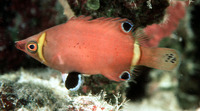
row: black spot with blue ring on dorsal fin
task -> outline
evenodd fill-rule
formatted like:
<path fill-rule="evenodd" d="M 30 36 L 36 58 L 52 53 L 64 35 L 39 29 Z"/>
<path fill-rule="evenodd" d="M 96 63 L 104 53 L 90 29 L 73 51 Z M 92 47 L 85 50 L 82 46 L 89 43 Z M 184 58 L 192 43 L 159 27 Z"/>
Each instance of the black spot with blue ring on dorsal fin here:
<path fill-rule="evenodd" d="M 125 21 L 121 23 L 121 27 L 122 29 L 125 33 L 129 33 L 133 28 L 133 26 L 134 26 L 132 22 L 128 21 Z"/>

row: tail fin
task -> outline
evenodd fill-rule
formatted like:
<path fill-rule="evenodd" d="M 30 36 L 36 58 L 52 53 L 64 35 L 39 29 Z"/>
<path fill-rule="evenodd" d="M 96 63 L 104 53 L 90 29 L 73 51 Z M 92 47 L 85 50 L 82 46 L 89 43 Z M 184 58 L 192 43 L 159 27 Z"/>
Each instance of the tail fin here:
<path fill-rule="evenodd" d="M 143 65 L 149 67 L 155 68 L 158 69 L 165 70 L 169 71 L 174 69 L 178 67 L 180 63 L 180 58 L 179 54 L 176 50 L 167 48 L 151 48 L 141 47 L 141 57 L 139 62 L 138 65 Z"/>

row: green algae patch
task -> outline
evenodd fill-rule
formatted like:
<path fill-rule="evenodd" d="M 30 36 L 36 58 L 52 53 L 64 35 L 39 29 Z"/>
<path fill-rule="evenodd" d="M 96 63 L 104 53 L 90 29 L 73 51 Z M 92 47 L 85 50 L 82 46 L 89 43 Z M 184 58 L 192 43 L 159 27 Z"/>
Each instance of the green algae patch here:
<path fill-rule="evenodd" d="M 100 7 L 100 1 L 98 0 L 88 0 L 86 4 L 89 9 L 92 10 L 98 10 Z"/>

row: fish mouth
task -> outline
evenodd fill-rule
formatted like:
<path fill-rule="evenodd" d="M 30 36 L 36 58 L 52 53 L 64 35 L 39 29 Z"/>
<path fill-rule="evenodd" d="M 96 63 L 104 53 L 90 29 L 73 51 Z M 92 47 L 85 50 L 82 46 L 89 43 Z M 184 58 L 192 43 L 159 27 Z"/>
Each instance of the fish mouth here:
<path fill-rule="evenodd" d="M 15 43 L 15 47 L 20 50 L 24 51 L 25 49 L 25 43 L 24 42 L 16 41 Z"/>

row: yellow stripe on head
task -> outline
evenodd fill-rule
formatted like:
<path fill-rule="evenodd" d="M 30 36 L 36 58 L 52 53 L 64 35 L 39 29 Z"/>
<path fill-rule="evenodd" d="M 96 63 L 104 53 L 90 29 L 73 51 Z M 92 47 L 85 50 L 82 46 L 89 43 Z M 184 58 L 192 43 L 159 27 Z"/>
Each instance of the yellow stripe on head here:
<path fill-rule="evenodd" d="M 45 64 L 46 62 L 46 61 L 43 55 L 43 46 L 45 41 L 46 33 L 45 31 L 44 33 L 41 33 L 43 34 L 39 37 L 38 42 L 38 48 L 37 52 L 39 57 L 41 61 L 41 62 Z"/>
<path fill-rule="evenodd" d="M 135 41 L 133 51 L 133 56 L 131 64 L 131 71 L 133 69 L 136 64 L 137 66 L 137 64 L 140 59 L 141 54 L 140 47 L 137 42 L 138 41 Z"/>

